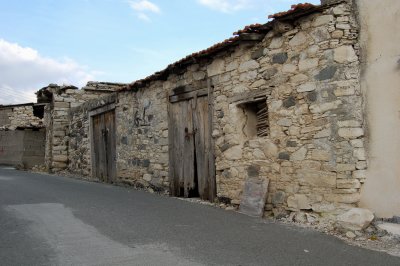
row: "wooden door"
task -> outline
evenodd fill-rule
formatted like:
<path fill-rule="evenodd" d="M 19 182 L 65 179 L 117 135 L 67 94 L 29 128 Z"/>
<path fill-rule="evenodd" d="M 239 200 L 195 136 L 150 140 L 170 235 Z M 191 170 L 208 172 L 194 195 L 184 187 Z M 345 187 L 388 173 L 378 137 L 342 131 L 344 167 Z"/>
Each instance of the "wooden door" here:
<path fill-rule="evenodd" d="M 92 143 L 93 157 L 92 161 L 93 165 L 93 177 L 105 182 L 111 183 L 114 182 L 116 174 L 115 157 L 116 159 L 115 136 L 115 114 L 114 110 L 110 111 L 99 114 L 92 117 L 92 136 L 93 140 Z"/>
<path fill-rule="evenodd" d="M 211 131 L 212 114 L 209 110 L 210 97 L 195 97 L 176 102 L 170 104 L 169 113 L 169 138 L 170 178 L 170 185 L 171 195 L 175 196 L 190 197 L 199 197 L 205 200 L 213 201 L 216 195 L 215 174 L 215 161 L 212 142 Z"/>

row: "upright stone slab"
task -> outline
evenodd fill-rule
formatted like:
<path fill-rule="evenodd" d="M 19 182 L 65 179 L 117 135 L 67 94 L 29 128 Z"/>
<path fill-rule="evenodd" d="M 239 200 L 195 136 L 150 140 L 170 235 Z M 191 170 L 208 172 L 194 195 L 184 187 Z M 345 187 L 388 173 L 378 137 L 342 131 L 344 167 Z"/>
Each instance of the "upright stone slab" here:
<path fill-rule="evenodd" d="M 262 180 L 256 179 L 248 179 L 245 183 L 243 194 L 240 205 L 239 212 L 251 216 L 260 217 L 263 215 L 265 203 L 267 196 L 268 189 L 269 179 Z"/>

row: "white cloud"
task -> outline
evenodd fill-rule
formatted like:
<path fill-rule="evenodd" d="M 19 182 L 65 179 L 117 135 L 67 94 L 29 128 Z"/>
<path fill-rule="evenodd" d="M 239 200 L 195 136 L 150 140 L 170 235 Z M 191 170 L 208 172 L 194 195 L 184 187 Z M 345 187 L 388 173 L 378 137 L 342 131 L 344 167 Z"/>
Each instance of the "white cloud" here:
<path fill-rule="evenodd" d="M 136 11 L 144 12 L 149 11 L 149 12 L 160 13 L 161 11 L 159 7 L 155 4 L 149 1 L 145 0 L 141 0 L 139 1 L 129 1 L 129 3 L 132 9 L 133 9 Z"/>
<path fill-rule="evenodd" d="M 150 22 L 151 20 L 146 14 L 142 13 L 138 13 L 137 16 L 139 19 L 147 22 Z"/>
<path fill-rule="evenodd" d="M 85 67 L 70 59 L 66 58 L 58 60 L 42 56 L 35 50 L 29 47 L 23 47 L 18 44 L 8 42 L 0 38 L 0 104 L 11 104 L 27 102 L 34 102 L 36 99 L 34 92 L 50 83 L 65 84 L 70 84 L 80 87 L 86 84 L 87 81 L 94 79 L 95 72 L 89 70 Z"/>
<path fill-rule="evenodd" d="M 155 4 L 149 1 L 145 0 L 141 0 L 137 1 L 128 1 L 130 7 L 134 10 L 136 14 L 139 19 L 148 22 L 152 21 L 151 20 L 148 14 L 149 13 L 154 13 L 158 14 L 161 13 L 161 9 Z"/>
<path fill-rule="evenodd" d="M 229 13 L 243 9 L 248 8 L 252 6 L 251 0 L 197 0 L 200 4 L 212 9 L 215 10 L 226 13 Z"/>

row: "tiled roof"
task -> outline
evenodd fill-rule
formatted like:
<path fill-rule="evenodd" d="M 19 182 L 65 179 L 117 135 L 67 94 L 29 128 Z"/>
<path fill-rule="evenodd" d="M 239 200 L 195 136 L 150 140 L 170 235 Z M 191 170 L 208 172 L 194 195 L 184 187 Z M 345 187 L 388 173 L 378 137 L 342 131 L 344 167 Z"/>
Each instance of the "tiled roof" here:
<path fill-rule="evenodd" d="M 306 3 L 302 4 L 292 5 L 290 10 L 284 12 L 280 12 L 275 14 L 269 15 L 268 18 L 272 19 L 278 19 L 286 16 L 304 11 L 312 10 L 315 9 L 316 6 L 312 4 L 308 3 Z"/>
<path fill-rule="evenodd" d="M 318 10 L 322 6 L 317 6 L 307 3 L 302 4 L 292 5 L 290 10 L 278 13 L 268 16 L 268 18 L 275 19 L 265 24 L 252 24 L 245 27 L 244 28 L 233 33 L 234 36 L 199 52 L 193 53 L 169 65 L 163 70 L 155 73 L 143 79 L 137 80 L 129 84 L 122 90 L 131 89 L 135 89 L 143 87 L 151 81 L 166 79 L 173 68 L 183 67 L 194 63 L 202 57 L 209 56 L 231 46 L 237 45 L 240 41 L 245 40 L 247 35 L 254 34 L 265 34 L 272 29 L 273 22 L 280 19 L 284 19 L 291 16 L 299 16 Z"/>
<path fill-rule="evenodd" d="M 155 73 L 143 79 L 137 80 L 127 86 L 130 89 L 139 88 L 143 86 L 149 82 L 160 79 L 166 75 L 168 70 L 172 70 L 173 68 L 194 63 L 202 57 L 208 56 L 224 49 L 224 48 L 238 44 L 247 34 L 256 33 L 266 33 L 271 28 L 267 26 L 268 22 L 267 24 L 255 24 L 247 26 L 243 29 L 233 33 L 234 36 L 223 41 L 219 43 L 215 44 L 208 48 L 191 54 L 169 65 L 163 70 Z"/>

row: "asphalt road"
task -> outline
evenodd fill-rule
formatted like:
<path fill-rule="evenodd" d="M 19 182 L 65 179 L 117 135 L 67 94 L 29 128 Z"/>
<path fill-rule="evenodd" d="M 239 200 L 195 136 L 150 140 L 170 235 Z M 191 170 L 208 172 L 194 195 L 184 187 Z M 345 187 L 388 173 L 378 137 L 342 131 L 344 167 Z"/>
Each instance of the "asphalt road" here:
<path fill-rule="evenodd" d="M 0 168 L 0 265 L 364 265 L 400 265 L 400 258 L 381 253 L 350 246 L 335 238 L 308 230 L 249 217 L 235 212 L 226 211 L 212 207 L 107 184 L 94 183 L 56 176 L 35 174 Z"/>

